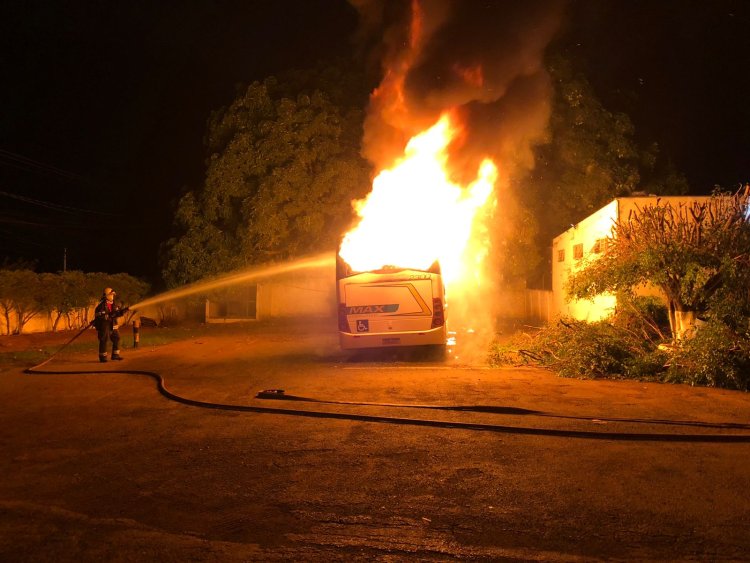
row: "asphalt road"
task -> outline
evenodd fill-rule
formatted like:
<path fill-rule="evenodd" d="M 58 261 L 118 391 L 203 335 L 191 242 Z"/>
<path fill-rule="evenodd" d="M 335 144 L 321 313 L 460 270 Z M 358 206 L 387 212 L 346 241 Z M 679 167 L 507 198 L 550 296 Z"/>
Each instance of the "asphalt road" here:
<path fill-rule="evenodd" d="M 448 363 L 411 356 L 345 356 L 337 349 L 334 328 L 327 322 L 302 326 L 258 324 L 200 329 L 184 341 L 151 348 L 146 332 L 139 350 L 125 350 L 126 361 L 99 366 L 93 344 L 89 353 L 62 354 L 45 367 L 52 370 L 94 372 L 74 375 L 27 375 L 16 369 L 0 371 L 0 559 L 7 561 L 265 561 L 286 560 L 345 561 L 439 561 L 748 560 L 750 551 L 750 395 L 743 393 L 647 383 L 565 380 L 542 370 L 523 368 L 488 369 L 480 364 Z M 147 376 L 96 372 L 101 369 L 151 370 L 164 377 L 169 391 L 192 400 L 267 409 L 292 409 L 320 413 L 316 416 L 201 408 L 166 400 Z M 285 389 L 285 394 L 330 402 L 262 400 L 254 397 L 262 389 Z M 333 404 L 337 401 L 465 407 L 460 410 Z"/>

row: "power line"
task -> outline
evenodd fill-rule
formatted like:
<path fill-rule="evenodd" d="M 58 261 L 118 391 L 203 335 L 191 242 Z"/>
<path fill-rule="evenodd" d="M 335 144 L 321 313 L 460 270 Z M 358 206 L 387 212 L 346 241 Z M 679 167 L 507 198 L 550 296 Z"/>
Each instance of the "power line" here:
<path fill-rule="evenodd" d="M 68 206 L 27 197 L 0 190 L 0 195 L 42 207 L 52 210 L 73 214 L 80 213 L 84 213 L 115 217 L 122 217 L 122 214 L 117 214 Z"/>
<path fill-rule="evenodd" d="M 101 223 L 97 224 L 79 223 L 56 223 L 42 222 L 9 216 L 4 216 L 0 215 L 0 224 L 15 225 L 20 227 L 41 228 L 51 230 L 66 230 L 89 231 L 101 231 L 106 228 L 106 225 Z M 126 223 L 118 227 L 118 230 L 134 230 L 141 229 L 139 225 L 130 224 Z"/>
<path fill-rule="evenodd" d="M 57 167 L 4 149 L 0 149 L 0 160 L 4 160 L 8 164 L 17 168 L 37 172 L 42 172 L 60 177 L 72 181 L 84 183 L 88 183 L 88 180 L 82 176 Z"/>

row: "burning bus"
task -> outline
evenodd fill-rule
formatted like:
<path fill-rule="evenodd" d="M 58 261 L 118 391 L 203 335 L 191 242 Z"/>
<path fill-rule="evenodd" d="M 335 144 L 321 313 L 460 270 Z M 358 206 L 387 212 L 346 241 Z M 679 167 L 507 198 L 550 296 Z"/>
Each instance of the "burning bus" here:
<path fill-rule="evenodd" d="M 473 181 L 464 187 L 453 181 L 447 169 L 447 148 L 458 129 L 447 113 L 431 127 L 410 139 L 405 148 L 404 155 L 374 178 L 371 193 L 364 199 L 353 202 L 359 221 L 354 228 L 345 234 L 337 254 L 337 283 L 339 332 L 341 345 L 344 349 L 396 346 L 431 345 L 444 346 L 446 342 L 446 299 L 458 299 L 468 292 L 476 294 L 482 270 L 481 263 L 487 251 L 487 238 L 477 231 L 476 217 L 486 209 L 497 177 L 497 169 L 489 159 L 482 162 Z"/>
<path fill-rule="evenodd" d="M 436 261 L 428 270 L 387 266 L 374 271 L 355 272 L 341 257 L 337 255 L 337 286 L 339 337 L 342 349 L 351 349 L 423 345 L 444 346 L 446 342 L 446 317 L 445 290 L 439 265 Z"/>

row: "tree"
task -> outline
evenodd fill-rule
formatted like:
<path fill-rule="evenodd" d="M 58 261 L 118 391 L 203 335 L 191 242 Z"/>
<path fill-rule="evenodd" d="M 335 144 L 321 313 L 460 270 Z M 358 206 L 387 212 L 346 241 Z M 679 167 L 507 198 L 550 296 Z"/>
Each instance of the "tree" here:
<path fill-rule="evenodd" d="M 585 77 L 574 72 L 569 62 L 559 57 L 553 57 L 547 66 L 553 80 L 554 90 L 549 130 L 550 142 L 536 148 L 536 166 L 526 184 L 526 196 L 541 222 L 540 235 L 545 246 L 549 244 L 549 240 L 605 204 L 614 197 L 638 190 L 640 175 L 639 171 L 640 153 L 634 138 L 634 126 L 627 115 L 610 111 L 603 106 Z"/>
<path fill-rule="evenodd" d="M 649 194 L 668 195 L 684 195 L 690 193 L 689 185 L 684 174 L 678 170 L 674 162 L 668 157 L 664 156 L 658 143 L 654 142 L 641 153 L 640 164 L 641 187 L 639 191 L 645 192 Z"/>
<path fill-rule="evenodd" d="M 38 274 L 30 270 L 22 269 L 20 270 L 0 270 L 0 309 L 4 317 L 6 326 L 6 334 L 21 334 L 27 322 L 43 309 L 40 300 L 40 283 Z M 12 318 L 15 317 L 15 326 L 13 327 Z"/>
<path fill-rule="evenodd" d="M 92 300 L 91 295 L 87 292 L 86 274 L 80 271 L 69 271 L 60 274 L 60 282 L 62 287 L 61 300 L 58 306 L 61 313 L 65 316 L 66 320 L 67 328 L 72 328 L 75 326 L 82 326 L 84 323 L 83 319 L 78 318 L 78 323 L 74 325 L 72 317 L 76 311 L 86 311 L 91 304 Z"/>
<path fill-rule="evenodd" d="M 632 292 L 637 285 L 649 283 L 661 289 L 668 301 L 670 325 L 674 340 L 679 341 L 691 335 L 696 327 L 696 318 L 703 320 L 712 319 L 733 325 L 750 313 L 748 290 L 750 286 L 750 222 L 748 218 L 750 191 L 750 186 L 734 195 L 716 193 L 706 202 L 673 207 L 665 204 L 646 206 L 627 218 L 616 223 L 606 254 L 595 260 L 570 278 L 569 295 L 578 298 L 591 298 L 605 292 Z"/>
<path fill-rule="evenodd" d="M 687 193 L 687 182 L 667 156 L 662 154 L 658 145 L 654 142 L 643 150 L 636 141 L 634 125 L 627 114 L 610 110 L 603 105 L 587 78 L 576 71 L 570 61 L 557 54 L 549 58 L 547 65 L 553 84 L 553 93 L 548 142 L 535 148 L 535 166 L 530 175 L 519 182 L 518 191 L 523 205 L 538 222 L 537 227 L 525 230 L 536 233 L 535 246 L 539 255 L 547 256 L 551 240 L 616 197 L 625 196 L 644 191 L 661 195 Z M 535 276 L 549 275 L 549 264 L 541 264 Z"/>
<path fill-rule="evenodd" d="M 63 288 L 59 278 L 59 274 L 49 273 L 44 273 L 39 275 L 39 297 L 40 307 L 43 312 L 47 314 L 48 318 L 52 319 L 53 327 L 53 331 L 56 331 L 60 319 L 63 314 L 60 306 L 63 302 Z"/>
<path fill-rule="evenodd" d="M 175 216 L 175 226 L 181 234 L 167 241 L 163 273 L 168 286 L 180 285 L 214 274 L 256 263 L 287 258 L 335 246 L 352 219 L 351 200 L 362 197 L 369 188 L 369 168 L 359 154 L 363 115 L 359 108 L 334 104 L 330 95 L 319 88 L 299 85 L 312 80 L 309 75 L 295 74 L 285 82 L 271 78 L 252 84 L 228 106 L 210 117 L 206 142 L 209 153 L 205 182 L 200 189 L 188 192 L 180 199 Z M 336 83 L 325 73 L 326 80 L 319 80 L 318 84 Z M 334 99 L 345 99 L 341 92 L 335 92 Z"/>
<path fill-rule="evenodd" d="M 14 277 L 13 270 L 7 269 L 0 269 L 0 310 L 2 313 L 5 325 L 5 334 L 10 336 L 12 329 L 12 315 L 14 310 L 13 277 Z"/>
<path fill-rule="evenodd" d="M 71 315 L 77 312 L 81 312 L 91 305 L 93 300 L 92 296 L 87 289 L 86 276 L 83 272 L 71 270 L 59 273 L 46 273 L 40 275 L 40 304 L 42 308 L 52 319 L 52 331 L 58 331 L 60 320 L 66 319 L 67 328 L 83 324 L 80 313 L 77 324 L 72 322 Z"/>

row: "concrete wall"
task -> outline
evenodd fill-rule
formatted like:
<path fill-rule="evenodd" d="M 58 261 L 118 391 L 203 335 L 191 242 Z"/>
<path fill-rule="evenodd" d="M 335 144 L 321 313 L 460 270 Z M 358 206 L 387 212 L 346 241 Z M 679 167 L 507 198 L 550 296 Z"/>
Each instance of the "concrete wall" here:
<path fill-rule="evenodd" d="M 254 282 L 230 287 L 220 291 L 220 295 L 205 300 L 204 309 L 204 322 L 215 323 L 237 322 L 257 319 L 257 286 Z"/>
<path fill-rule="evenodd" d="M 53 330 L 53 323 L 57 313 L 52 314 L 44 313 L 38 313 L 25 324 L 23 329 L 23 333 L 49 332 Z M 58 331 L 82 328 L 86 318 L 90 321 L 93 317 L 94 307 L 90 307 L 88 311 L 88 316 L 84 315 L 83 310 L 72 313 L 67 317 L 63 316 L 58 323 Z M 7 335 L 7 327 L 4 315 L 0 315 L 0 335 Z M 17 327 L 17 318 L 14 312 L 11 315 L 11 331 Z"/>
<path fill-rule="evenodd" d="M 333 265 L 329 270 L 317 270 L 310 273 L 302 272 L 292 275 L 288 275 L 272 280 L 258 283 L 257 298 L 257 319 L 300 317 L 301 316 L 336 317 L 336 292 L 335 271 Z"/>

